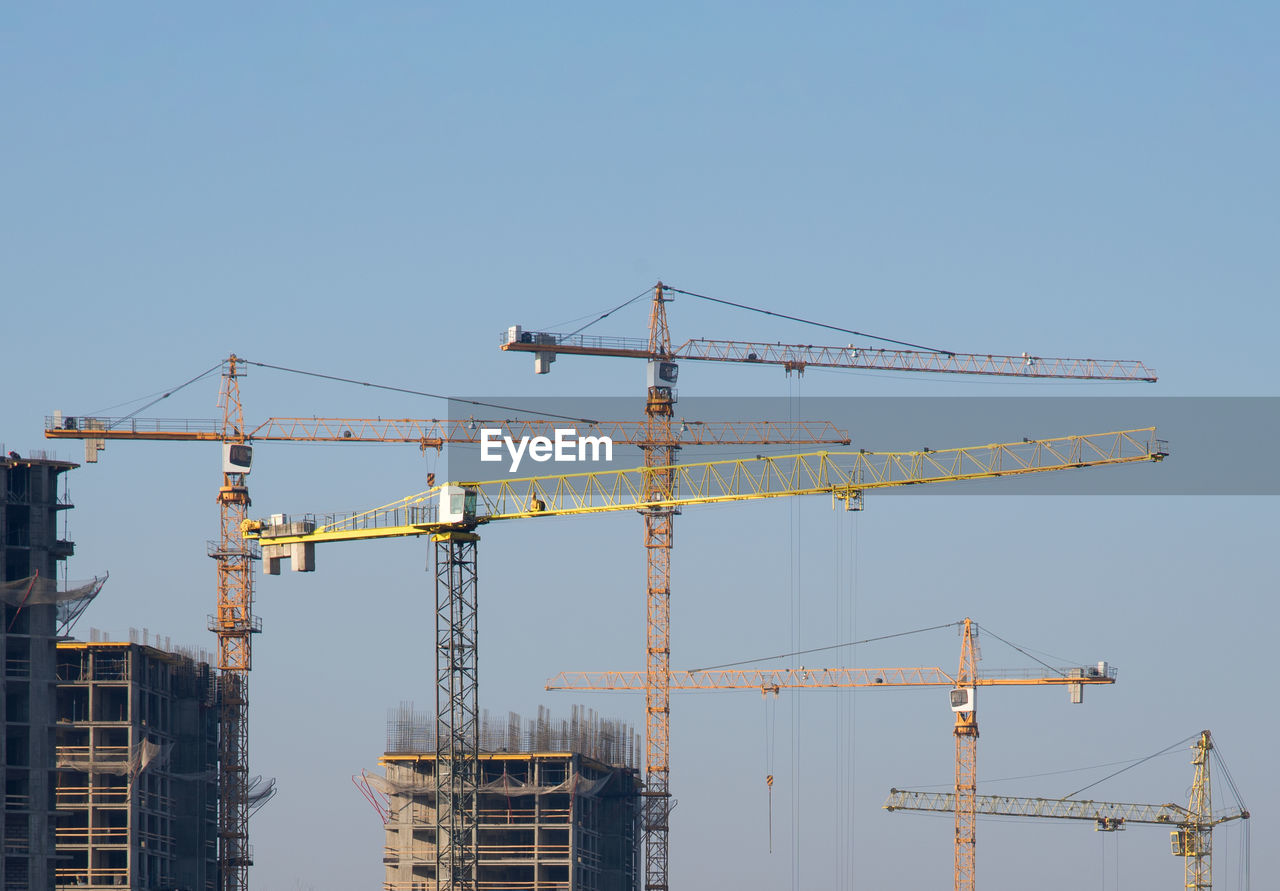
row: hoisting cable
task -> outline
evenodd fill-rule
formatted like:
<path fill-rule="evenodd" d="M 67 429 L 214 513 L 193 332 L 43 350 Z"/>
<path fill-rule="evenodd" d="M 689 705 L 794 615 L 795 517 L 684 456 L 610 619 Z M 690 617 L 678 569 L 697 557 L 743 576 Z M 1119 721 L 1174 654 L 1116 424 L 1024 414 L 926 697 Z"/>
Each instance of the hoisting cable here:
<path fill-rule="evenodd" d="M 291 368 L 244 359 L 240 359 L 244 364 L 274 370 L 377 389 L 451 401 L 475 406 L 491 408 L 586 424 L 599 424 L 598 420 L 567 415 L 459 397 L 364 381 L 316 372 Z"/>
<path fill-rule="evenodd" d="M 771 705 L 768 690 L 762 690 L 762 695 L 764 706 L 764 739 L 766 774 L 766 783 L 768 799 L 768 847 L 769 853 L 773 853 L 772 842 L 772 796 L 774 776 L 773 772 L 776 747 L 776 704 L 777 690 L 772 691 L 774 695 L 773 709 Z"/>
<path fill-rule="evenodd" d="M 734 667 L 765 661 L 780 659 L 846 647 L 856 646 L 940 629 L 959 626 L 962 622 L 950 622 L 943 624 L 907 631 L 890 634 L 854 641 L 819 647 L 805 649 L 792 652 L 722 664 L 706 666 L 690 670 L 695 672 Z"/>
<path fill-rule="evenodd" d="M 747 305 L 691 292 L 671 287 L 664 287 L 664 289 L 676 293 L 774 317 L 848 334 L 854 335 L 910 348 L 939 353 L 948 356 L 954 356 L 955 352 L 875 335 L 859 331 Z"/>

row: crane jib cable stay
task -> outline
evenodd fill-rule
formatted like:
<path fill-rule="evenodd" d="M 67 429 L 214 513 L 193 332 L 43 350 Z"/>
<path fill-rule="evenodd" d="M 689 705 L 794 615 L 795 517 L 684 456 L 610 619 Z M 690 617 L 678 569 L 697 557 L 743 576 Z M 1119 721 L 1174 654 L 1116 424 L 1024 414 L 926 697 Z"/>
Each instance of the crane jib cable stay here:
<path fill-rule="evenodd" d="M 858 506 L 864 490 L 1163 460 L 1168 451 L 1151 428 L 918 453 L 877 452 L 819 453 L 695 463 L 442 485 L 372 510 L 326 518 L 278 514 L 269 521 L 247 520 L 241 532 L 261 546 L 266 573 L 276 574 L 287 559 L 294 570 L 313 571 L 318 543 L 426 536 L 432 538 L 436 571 L 437 725 L 437 766 L 436 851 L 437 883 L 444 888 L 472 888 L 477 881 L 478 859 L 475 830 L 478 690 L 476 617 L 478 611 L 477 530 L 486 524 L 517 519 L 540 519 L 634 510 L 669 514 L 681 507 L 804 495 L 827 495 L 850 510 Z M 665 667 L 661 688 L 668 698 L 676 673 Z M 957 678 L 943 674 L 933 677 L 934 683 L 954 686 Z M 671 494 L 665 498 L 655 494 L 655 479 Z M 642 689 L 649 694 L 651 669 L 646 669 Z M 1082 680 L 1063 677 L 1053 682 L 1080 684 Z"/>

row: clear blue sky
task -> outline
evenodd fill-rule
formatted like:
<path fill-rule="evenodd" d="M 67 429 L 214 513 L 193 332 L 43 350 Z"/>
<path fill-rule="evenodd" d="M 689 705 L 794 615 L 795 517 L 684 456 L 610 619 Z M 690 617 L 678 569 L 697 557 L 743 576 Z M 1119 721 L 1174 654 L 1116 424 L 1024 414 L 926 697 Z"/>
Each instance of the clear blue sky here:
<path fill-rule="evenodd" d="M 546 379 L 496 346 L 507 324 L 546 329 L 622 302 L 661 278 L 677 287 L 955 350 L 1144 359 L 1162 378 L 1140 395 L 1276 395 L 1277 11 L 1267 4 L 788 4 L 223 4 L 216 9 L 128 3 L 8 5 L 0 12 L 2 369 L 0 441 L 20 452 L 39 447 L 46 412 L 88 413 L 168 390 L 234 351 L 255 360 L 453 395 L 634 395 L 644 386 L 637 363 L 563 359 Z M 983 698 L 979 783 L 1141 757 L 1207 727 L 1218 737 L 1261 840 L 1276 836 L 1275 710 L 1266 707 L 1277 615 L 1271 498 L 947 498 L 877 499 L 862 516 L 833 520 L 825 505 L 755 505 L 686 514 L 680 522 L 674 572 L 674 663 L 691 667 L 974 617 L 1005 638 L 1077 661 L 1112 660 L 1122 680 L 1070 709 L 1058 691 L 997 692 Z M 745 889 L 851 887 L 944 887 L 950 880 L 950 822 L 880 811 L 888 787 L 950 782 L 952 717 L 939 693 L 843 696 L 811 694 L 778 705 L 773 854 L 766 853 L 764 710 L 754 694 L 676 700 L 674 719 L 672 880 L 686 889 L 714 880 Z M 281 793 L 253 822 L 255 889 L 333 891 L 380 886 L 382 829 L 347 777 L 377 760 L 388 706 L 431 699 L 431 621 L 424 546 L 400 542 L 322 551 L 317 575 L 262 579 L 252 688 L 252 769 L 279 778 Z M 631 516 L 490 531 L 482 558 L 482 705 L 498 713 L 576 701 L 539 688 L 556 670 L 642 666 L 643 559 L 639 521 Z M 74 578 L 110 569 L 113 579 L 82 623 L 124 634 L 131 625 L 209 648 L 215 572 L 203 544 L 216 535 L 216 448 L 118 443 L 71 477 Z M 980 823 L 979 876 L 985 889 L 1177 886 L 1181 872 L 1160 829 L 1096 835 L 1083 825 Z M 368 507 L 420 488 L 430 464 L 410 448 L 261 447 L 250 483 L 261 513 Z M 763 369 L 682 368 L 681 391 L 706 395 L 1125 394 L 1124 387 L 1020 386 L 813 372 L 800 382 Z M 440 416 L 445 404 L 255 371 L 244 383 L 248 415 Z M 826 342 L 814 331 L 681 300 L 671 307 L 673 335 Z M 1175 754 L 1097 788 L 1097 798 L 1184 800 L 1191 767 Z M 957 639 L 939 631 L 915 643 L 859 647 L 858 664 L 954 664 Z M 215 417 L 216 386 L 205 380 L 147 412 L 162 417 Z M 984 785 L 1007 794 L 1063 794 L 1101 775 L 1097 771 Z M 1221 431 L 1221 461 L 1232 465 L 1271 447 Z M 642 336 L 646 317 L 638 306 L 597 326 L 601 333 Z M 581 699 L 608 715 L 642 720 L 637 699 Z M 1263 884 L 1280 871 L 1280 854 L 1255 844 L 1252 874 Z M 1218 885 L 1228 887 L 1238 836 L 1221 834 Z M 987 666 L 1027 664 L 989 638 Z"/>

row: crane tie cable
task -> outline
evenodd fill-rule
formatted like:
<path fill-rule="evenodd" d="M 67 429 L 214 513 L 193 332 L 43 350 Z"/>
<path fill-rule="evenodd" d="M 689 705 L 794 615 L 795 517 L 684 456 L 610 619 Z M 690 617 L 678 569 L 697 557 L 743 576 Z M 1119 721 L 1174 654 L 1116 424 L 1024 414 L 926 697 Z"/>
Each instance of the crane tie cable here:
<path fill-rule="evenodd" d="M 693 673 L 724 668 L 730 668 L 757 662 L 786 658 L 850 646 L 855 646 L 863 644 L 896 638 L 960 625 L 960 622 L 951 622 L 929 627 L 879 636 L 856 641 L 806 649 L 766 657 L 762 657 L 734 662 L 708 666 L 690 670 Z"/>
<path fill-rule="evenodd" d="M 1238 809 L 1243 812 L 1247 812 L 1247 808 L 1223 757 L 1219 743 L 1214 739 L 1213 746 L 1214 759 L 1219 769 L 1225 778 L 1236 802 Z"/>
<path fill-rule="evenodd" d="M 243 364 L 269 369 L 372 388 L 407 394 L 447 400 L 480 407 L 485 407 L 592 425 L 599 424 L 598 420 L 518 407 L 496 403 L 457 397 L 353 379 L 316 372 L 285 367 L 241 358 Z"/>
<path fill-rule="evenodd" d="M 647 288 L 636 296 L 621 304 L 605 312 L 593 320 L 583 325 L 566 335 L 564 335 L 564 338 L 575 336 L 593 325 L 649 294 L 651 289 Z"/>
<path fill-rule="evenodd" d="M 1171 745 L 1160 751 L 1140 759 L 1113 773 L 1064 796 L 1060 800 L 1067 800 L 1103 782 L 1155 758 L 1168 753 L 1192 740 L 1196 739 L 1198 735 L 1192 735 Z"/>
<path fill-rule="evenodd" d="M 1050 665 L 1032 654 L 1026 650 L 1001 637 L 985 626 L 980 626 L 980 630 L 1002 642 L 1036 662 L 1046 669 L 1061 676 L 1065 676 L 1061 669 Z"/>
<path fill-rule="evenodd" d="M 868 338 L 905 347 L 939 353 L 948 356 L 955 356 L 954 351 L 946 350 L 879 336 L 859 331 L 747 305 L 691 292 L 671 287 L 664 286 L 664 289 L 676 293 L 774 317 L 835 331 Z"/>
<path fill-rule="evenodd" d="M 223 363 L 220 362 L 203 372 L 169 391 L 163 393 L 156 398 L 116 421 L 116 425 L 123 422 L 131 419 L 141 412 L 147 409 L 166 398 L 214 372 L 220 368 Z"/>

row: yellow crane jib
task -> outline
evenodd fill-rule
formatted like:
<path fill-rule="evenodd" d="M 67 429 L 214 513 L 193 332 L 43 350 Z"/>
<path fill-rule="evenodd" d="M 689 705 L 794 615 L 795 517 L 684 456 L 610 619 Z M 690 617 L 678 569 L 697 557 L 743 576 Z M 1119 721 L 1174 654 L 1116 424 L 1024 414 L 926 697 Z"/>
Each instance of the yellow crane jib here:
<path fill-rule="evenodd" d="M 479 525 L 501 520 L 627 511 L 643 511 L 779 497 L 825 494 L 851 508 L 864 491 L 920 484 L 997 478 L 1086 467 L 1160 461 L 1169 454 L 1166 442 L 1157 438 L 1155 427 L 956 448 L 894 452 L 819 452 L 473 482 L 448 483 L 365 512 L 327 517 L 323 524 L 310 517 L 298 521 L 280 513 L 267 520 L 245 521 L 243 536 L 261 540 L 265 572 L 278 573 L 280 559 L 291 558 L 296 571 L 314 570 L 314 543 L 323 542 L 433 535 L 448 531 L 469 531 Z M 671 497 L 653 499 L 650 479 L 656 475 L 671 477 Z"/>
<path fill-rule="evenodd" d="M 327 517 L 323 524 L 310 517 L 298 521 L 283 515 L 243 522 L 243 536 L 260 540 L 266 573 L 279 572 L 279 558 L 292 558 L 297 571 L 313 570 L 315 543 L 437 534 L 451 530 L 470 530 L 487 522 L 536 517 L 567 516 L 624 511 L 638 511 L 825 493 L 849 508 L 864 491 L 898 486 L 998 478 L 1058 470 L 1163 460 L 1170 451 L 1152 427 L 966 447 L 900 452 L 815 452 L 568 474 L 443 484 L 369 511 Z M 649 481 L 655 474 L 672 477 L 671 498 L 652 499 Z"/>

